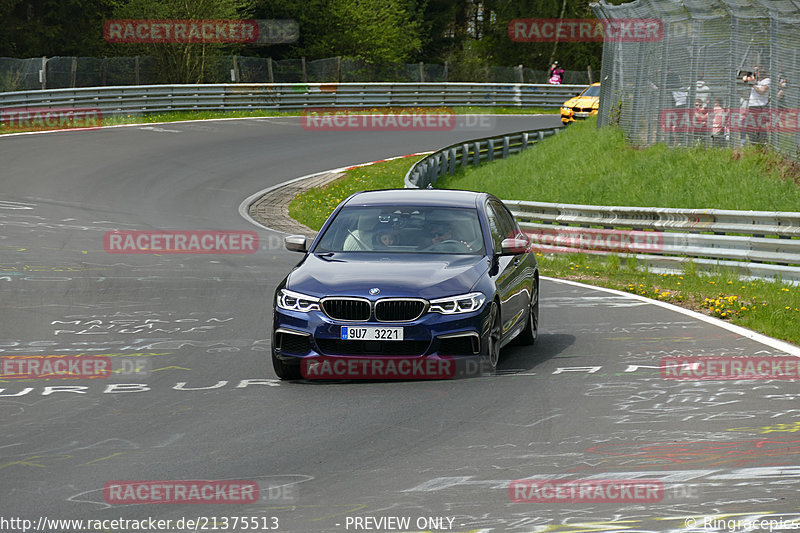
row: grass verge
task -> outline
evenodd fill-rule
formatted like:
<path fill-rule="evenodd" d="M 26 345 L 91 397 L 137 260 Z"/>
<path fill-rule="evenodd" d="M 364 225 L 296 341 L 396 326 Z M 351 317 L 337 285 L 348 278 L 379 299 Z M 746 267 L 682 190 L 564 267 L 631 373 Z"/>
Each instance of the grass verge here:
<path fill-rule="evenodd" d="M 615 256 L 603 256 L 588 254 L 536 254 L 543 275 L 622 290 L 692 309 L 795 344 L 800 344 L 800 288 L 791 285 L 764 281 L 741 281 L 734 273 L 696 274 L 690 267 L 681 274 L 660 274 L 638 271 L 633 265 Z M 419 157 L 399 159 L 347 171 L 346 176 L 324 188 L 313 189 L 296 197 L 290 205 L 289 212 L 292 217 L 311 228 L 318 229 L 339 202 L 354 192 L 362 190 L 402 187 L 404 174 Z M 506 197 L 520 198 L 520 194 Z"/>
<path fill-rule="evenodd" d="M 105 117 L 91 127 L 151 123 L 159 123 L 230 118 L 281 117 L 300 116 L 304 113 L 303 109 L 282 111 L 258 109 L 220 112 L 216 111 L 181 111 L 162 113 L 115 115 Z M 455 107 L 451 110 L 456 114 L 554 114 L 560 113 L 558 108 L 526 108 L 504 107 Z M 0 121 L 0 134 L 40 131 L 45 131 L 59 128 L 45 125 L 28 127 L 11 126 Z M 361 114 L 378 113 L 402 113 L 404 108 L 363 108 L 356 112 Z M 351 114 L 356 111 L 349 110 Z"/>
<path fill-rule="evenodd" d="M 487 191 L 500 198 L 594 205 L 649 206 L 678 208 L 783 211 L 799 211 L 800 204 L 800 163 L 787 162 L 776 154 L 754 147 L 739 149 L 670 148 L 662 145 L 641 149 L 629 147 L 621 130 L 614 128 L 596 129 L 596 116 L 586 121 L 572 124 L 559 134 L 516 156 L 486 165 L 459 170 L 455 175 L 444 177 L 437 182 L 437 187 Z"/>

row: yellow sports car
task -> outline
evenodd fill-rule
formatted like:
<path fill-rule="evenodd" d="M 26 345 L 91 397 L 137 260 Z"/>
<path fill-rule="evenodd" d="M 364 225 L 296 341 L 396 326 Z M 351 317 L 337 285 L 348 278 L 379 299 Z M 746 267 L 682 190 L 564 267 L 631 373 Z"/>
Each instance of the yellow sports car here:
<path fill-rule="evenodd" d="M 588 87 L 579 95 L 568 100 L 562 104 L 560 113 L 562 123 L 567 124 L 573 122 L 578 119 L 585 119 L 598 113 L 600 89 L 600 83 L 594 83 Z"/>

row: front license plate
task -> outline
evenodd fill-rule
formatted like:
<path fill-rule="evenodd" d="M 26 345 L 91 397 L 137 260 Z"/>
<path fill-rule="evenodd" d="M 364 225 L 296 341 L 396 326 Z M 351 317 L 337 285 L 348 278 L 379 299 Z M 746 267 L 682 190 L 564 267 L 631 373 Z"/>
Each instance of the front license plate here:
<path fill-rule="evenodd" d="M 341 340 L 372 340 L 395 341 L 403 341 L 403 328 L 399 328 L 363 327 L 341 326 Z"/>
<path fill-rule="evenodd" d="M 574 114 L 575 117 L 580 118 L 588 118 L 589 114 L 588 112 L 578 112 Z"/>

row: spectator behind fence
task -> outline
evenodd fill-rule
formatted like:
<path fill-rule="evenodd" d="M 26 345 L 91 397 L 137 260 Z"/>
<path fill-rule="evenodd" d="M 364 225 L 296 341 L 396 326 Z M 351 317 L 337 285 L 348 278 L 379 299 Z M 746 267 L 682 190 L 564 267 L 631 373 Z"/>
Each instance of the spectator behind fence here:
<path fill-rule="evenodd" d="M 715 98 L 712 111 L 711 112 L 711 138 L 713 147 L 724 147 L 729 137 L 728 118 L 728 112 L 724 109 L 720 98 Z"/>
<path fill-rule="evenodd" d="M 704 108 L 708 108 L 710 99 L 710 94 L 711 90 L 708 85 L 704 81 L 704 74 L 700 73 L 696 82 L 696 99 L 701 100 Z"/>
<path fill-rule="evenodd" d="M 555 61 L 551 66 L 548 72 L 548 84 L 559 85 L 562 83 L 563 77 L 565 70 L 559 66 L 558 61 Z"/>
<path fill-rule="evenodd" d="M 748 130 L 753 129 L 756 131 L 748 131 L 747 136 L 751 143 L 766 143 L 766 129 L 762 126 L 761 114 L 768 112 L 770 83 L 769 71 L 756 64 L 751 75 L 751 73 L 746 74 L 743 78 L 743 82 L 752 84 L 747 105 L 747 118 Z"/>

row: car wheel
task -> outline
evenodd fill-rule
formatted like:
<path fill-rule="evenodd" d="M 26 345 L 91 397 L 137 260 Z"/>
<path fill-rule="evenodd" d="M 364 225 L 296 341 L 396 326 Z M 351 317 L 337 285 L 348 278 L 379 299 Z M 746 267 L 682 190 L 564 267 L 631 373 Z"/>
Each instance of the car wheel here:
<path fill-rule="evenodd" d="M 273 352 L 272 356 L 272 360 L 274 371 L 281 380 L 294 380 L 301 379 L 300 365 L 294 365 L 286 363 L 277 358 Z"/>
<path fill-rule="evenodd" d="M 532 294 L 532 299 L 530 303 L 529 316 L 524 330 L 516 337 L 516 344 L 523 345 L 533 345 L 538 337 L 539 292 L 538 289 L 538 282 L 534 282 Z"/>
<path fill-rule="evenodd" d="M 490 311 L 490 329 L 487 338 L 487 344 L 486 359 L 488 370 L 495 371 L 499 360 L 501 332 L 501 323 L 499 306 L 493 300 Z"/>

